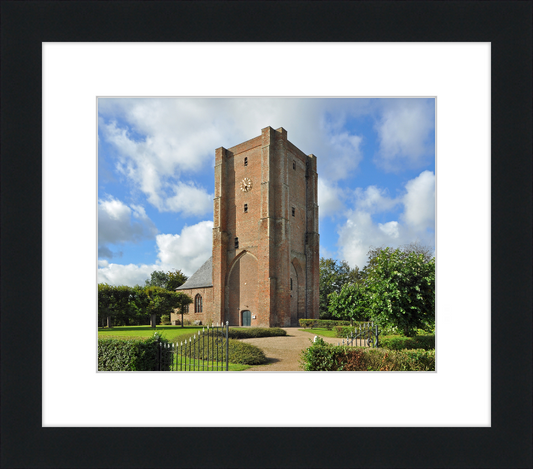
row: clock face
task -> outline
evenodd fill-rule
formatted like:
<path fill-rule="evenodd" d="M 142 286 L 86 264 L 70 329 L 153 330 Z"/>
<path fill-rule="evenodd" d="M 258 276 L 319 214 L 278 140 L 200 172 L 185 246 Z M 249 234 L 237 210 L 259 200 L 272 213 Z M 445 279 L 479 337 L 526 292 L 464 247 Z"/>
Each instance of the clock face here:
<path fill-rule="evenodd" d="M 250 191 L 252 188 L 252 183 L 251 179 L 247 178 L 244 178 L 241 182 L 240 187 L 241 191 L 246 192 Z"/>

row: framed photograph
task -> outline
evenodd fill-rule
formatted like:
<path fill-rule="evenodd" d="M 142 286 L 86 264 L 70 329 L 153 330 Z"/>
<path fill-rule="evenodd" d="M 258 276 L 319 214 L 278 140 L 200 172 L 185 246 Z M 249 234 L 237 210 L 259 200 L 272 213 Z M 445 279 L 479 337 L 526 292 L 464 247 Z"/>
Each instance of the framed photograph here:
<path fill-rule="evenodd" d="M 531 425 L 531 180 L 531 2 L 68 2 L 2 3 L 2 465 L 6 467 L 465 467 L 528 467 L 532 464 Z M 98 116 L 98 98 L 263 98 L 267 99 L 426 98 L 435 99 L 435 150 L 437 293 L 437 373 L 262 373 L 194 374 L 98 373 L 96 365 L 97 201 L 97 154 L 104 137 L 97 134 L 99 124 L 121 137 L 120 115 Z M 255 188 L 254 176 L 241 180 L 244 194 Z M 348 222 L 328 220 L 338 232 Z M 123 134 L 134 144 L 144 136 Z"/>

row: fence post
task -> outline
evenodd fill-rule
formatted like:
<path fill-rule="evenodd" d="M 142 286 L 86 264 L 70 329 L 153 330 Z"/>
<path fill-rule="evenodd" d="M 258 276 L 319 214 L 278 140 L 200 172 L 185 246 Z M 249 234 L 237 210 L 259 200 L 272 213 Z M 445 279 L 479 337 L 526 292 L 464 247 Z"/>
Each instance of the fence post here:
<path fill-rule="evenodd" d="M 229 369 L 229 321 L 226 321 L 226 371 L 230 370 Z"/>

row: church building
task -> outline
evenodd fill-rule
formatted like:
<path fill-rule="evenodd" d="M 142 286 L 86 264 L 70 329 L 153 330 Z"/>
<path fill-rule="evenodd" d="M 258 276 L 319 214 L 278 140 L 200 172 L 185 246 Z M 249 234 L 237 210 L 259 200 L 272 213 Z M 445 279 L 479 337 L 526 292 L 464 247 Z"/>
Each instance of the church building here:
<path fill-rule="evenodd" d="M 299 318 L 319 318 L 319 249 L 317 187 L 317 161 L 314 155 L 306 155 L 288 140 L 286 129 L 266 127 L 259 136 L 228 149 L 220 147 L 216 150 L 215 169 L 214 222 L 212 256 L 177 290 L 188 294 L 193 300 L 185 319 L 192 321 L 201 320 L 203 324 L 229 322 L 231 326 L 273 327 L 297 326 Z M 180 315 L 173 314 L 172 320 L 182 319 Z"/>

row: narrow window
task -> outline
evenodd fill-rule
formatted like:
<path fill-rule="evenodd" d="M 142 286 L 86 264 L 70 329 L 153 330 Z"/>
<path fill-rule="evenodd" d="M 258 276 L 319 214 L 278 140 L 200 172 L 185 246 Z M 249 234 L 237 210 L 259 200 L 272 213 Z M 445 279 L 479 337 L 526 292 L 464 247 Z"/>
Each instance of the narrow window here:
<path fill-rule="evenodd" d="M 235 239 L 235 249 L 238 249 L 239 247 L 239 241 L 237 236 Z"/>
<path fill-rule="evenodd" d="M 296 168 L 296 164 L 293 160 L 293 170 L 297 169 Z"/>
<path fill-rule="evenodd" d="M 195 297 L 195 313 L 201 313 L 202 311 L 202 298 L 200 294 L 197 294 Z"/>
<path fill-rule="evenodd" d="M 246 156 L 244 159 L 244 166 L 247 166 L 248 164 L 248 159 Z"/>
<path fill-rule="evenodd" d="M 248 205 L 246 204 L 244 204 L 244 212 L 247 213 L 248 211 Z"/>
<path fill-rule="evenodd" d="M 292 215 L 294 218 L 295 214 L 295 209 L 296 208 L 292 207 Z"/>
<path fill-rule="evenodd" d="M 294 279 L 290 278 L 290 289 L 292 292 L 293 288 L 293 280 Z"/>

